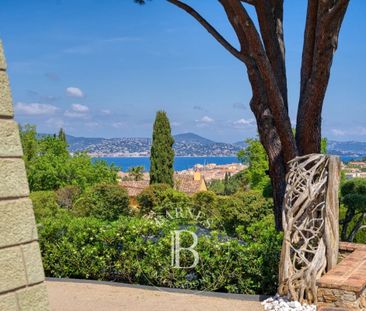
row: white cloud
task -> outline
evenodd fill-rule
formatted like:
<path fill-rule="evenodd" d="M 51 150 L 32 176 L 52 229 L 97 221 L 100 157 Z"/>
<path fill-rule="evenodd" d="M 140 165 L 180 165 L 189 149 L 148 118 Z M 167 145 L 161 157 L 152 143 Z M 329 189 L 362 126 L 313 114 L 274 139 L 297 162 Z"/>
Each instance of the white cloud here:
<path fill-rule="evenodd" d="M 103 109 L 102 108 L 101 113 L 105 115 L 110 115 L 111 114 L 111 110 L 107 109 Z"/>
<path fill-rule="evenodd" d="M 74 87 L 70 87 L 66 88 L 66 90 L 67 95 L 68 95 L 72 97 L 82 98 L 84 97 L 84 93 L 83 92 L 80 88 Z"/>
<path fill-rule="evenodd" d="M 171 126 L 176 127 L 182 126 L 181 125 L 181 123 L 179 122 L 173 121 L 172 123 L 171 121 Z"/>
<path fill-rule="evenodd" d="M 331 132 L 336 136 L 345 136 L 346 134 L 346 132 L 342 130 L 336 129 L 332 129 Z"/>
<path fill-rule="evenodd" d="M 233 122 L 234 125 L 237 126 L 242 126 L 253 125 L 254 121 L 254 119 L 246 119 L 242 118 L 238 120 Z"/>
<path fill-rule="evenodd" d="M 90 122 L 85 123 L 85 127 L 86 126 L 90 128 L 96 128 L 100 126 L 100 124 L 98 122 L 92 121 Z"/>
<path fill-rule="evenodd" d="M 46 121 L 46 125 L 50 128 L 55 129 L 63 128 L 65 127 L 65 123 L 62 119 L 56 118 L 51 118 Z"/>
<path fill-rule="evenodd" d="M 73 104 L 72 106 L 72 110 L 75 112 L 85 113 L 89 111 L 89 107 L 85 105 L 79 104 Z"/>
<path fill-rule="evenodd" d="M 20 114 L 29 115 L 50 115 L 55 113 L 58 109 L 58 108 L 52 105 L 37 103 L 33 103 L 25 104 L 27 103 L 18 102 L 15 106 L 15 111 Z"/>
<path fill-rule="evenodd" d="M 200 122 L 208 124 L 208 123 L 212 123 L 216 121 L 212 118 L 208 116 L 205 116 L 201 118 Z"/>
<path fill-rule="evenodd" d="M 366 135 L 366 128 L 364 127 L 359 127 L 357 130 L 357 132 L 358 134 L 363 136 Z"/>
<path fill-rule="evenodd" d="M 71 110 L 66 110 L 64 114 L 66 117 L 73 118 L 86 118 L 88 117 L 89 107 L 85 105 L 78 104 L 74 104 L 71 106 Z"/>
<path fill-rule="evenodd" d="M 127 126 L 127 123 L 125 122 L 114 122 L 116 123 L 112 123 L 112 127 L 119 129 L 119 128 L 123 128 Z"/>

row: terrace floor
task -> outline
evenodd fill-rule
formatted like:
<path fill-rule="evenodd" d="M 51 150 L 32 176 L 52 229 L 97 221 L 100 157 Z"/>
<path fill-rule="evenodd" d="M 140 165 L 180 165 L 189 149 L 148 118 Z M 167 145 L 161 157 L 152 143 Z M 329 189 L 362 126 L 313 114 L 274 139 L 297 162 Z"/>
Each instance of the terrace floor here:
<path fill-rule="evenodd" d="M 186 291 L 181 292 L 177 291 L 161 291 L 157 289 L 145 287 L 124 285 L 109 285 L 105 282 L 65 281 L 58 281 L 53 279 L 47 281 L 51 311 L 88 311 L 93 310 L 104 311 L 119 311 L 123 310 L 142 311 L 164 311 L 168 310 L 181 311 L 201 310 L 210 311 L 222 311 L 226 310 L 237 311 L 262 311 L 264 310 L 259 301 L 249 301 L 246 299 L 259 299 L 254 296 L 249 296 L 220 294 L 206 295 L 190 293 Z"/>

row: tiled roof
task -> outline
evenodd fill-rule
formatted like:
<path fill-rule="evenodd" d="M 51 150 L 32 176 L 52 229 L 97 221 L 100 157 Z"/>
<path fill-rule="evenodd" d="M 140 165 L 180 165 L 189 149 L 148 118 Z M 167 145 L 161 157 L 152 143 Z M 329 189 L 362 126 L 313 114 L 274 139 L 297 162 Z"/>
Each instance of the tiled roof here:
<path fill-rule="evenodd" d="M 184 192 L 188 194 L 193 194 L 198 192 L 201 191 L 201 186 L 204 181 L 203 179 L 198 180 L 194 180 L 194 177 L 191 175 L 175 175 L 174 178 L 175 188 L 179 191 Z"/>
<path fill-rule="evenodd" d="M 149 181 L 147 180 L 143 180 L 139 181 L 121 181 L 120 184 L 128 191 L 128 195 L 131 197 L 135 197 L 141 193 L 145 188 L 149 186 Z"/>

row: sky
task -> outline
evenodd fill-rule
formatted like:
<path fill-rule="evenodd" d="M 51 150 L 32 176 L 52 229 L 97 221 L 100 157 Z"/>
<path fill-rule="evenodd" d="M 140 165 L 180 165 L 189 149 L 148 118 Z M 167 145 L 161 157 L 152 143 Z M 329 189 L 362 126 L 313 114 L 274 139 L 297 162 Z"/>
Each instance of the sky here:
<path fill-rule="evenodd" d="M 35 124 L 39 132 L 54 133 L 62 126 L 69 135 L 92 137 L 150 137 L 156 110 L 165 110 L 169 116 L 174 134 L 192 132 L 216 141 L 236 142 L 256 135 L 256 126 L 249 105 L 251 90 L 244 65 L 230 54 L 218 43 L 189 15 L 163 0 L 152 0 L 142 7 L 131 0 L 0 0 L 0 34 L 5 50 L 17 122 Z M 323 136 L 333 140 L 351 140 L 366 141 L 366 60 L 366 0 L 351 0 L 340 34 L 338 50 L 333 61 L 332 73 L 323 108 Z M 290 112 L 290 118 L 295 126 L 299 89 L 300 68 L 307 0 L 285 0 L 284 21 Z M 239 45 L 220 5 L 215 0 L 186 0 L 193 6 L 221 32 L 235 46 Z M 254 18 L 252 8 L 247 9 Z"/>

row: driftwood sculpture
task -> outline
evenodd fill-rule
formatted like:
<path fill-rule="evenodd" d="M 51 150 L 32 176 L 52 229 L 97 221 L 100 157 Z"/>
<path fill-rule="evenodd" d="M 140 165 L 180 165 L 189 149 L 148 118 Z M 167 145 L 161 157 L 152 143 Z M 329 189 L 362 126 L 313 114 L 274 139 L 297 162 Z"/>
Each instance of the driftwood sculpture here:
<path fill-rule="evenodd" d="M 287 185 L 283 213 L 283 219 L 284 237 L 281 255 L 279 283 L 280 281 L 279 293 L 302 303 L 317 303 L 317 289 L 316 282 L 321 275 L 333 267 L 337 263 L 339 238 L 338 225 L 338 194 L 340 163 L 337 157 L 315 154 L 310 155 L 298 157 L 289 162 L 289 171 L 287 175 Z"/>

